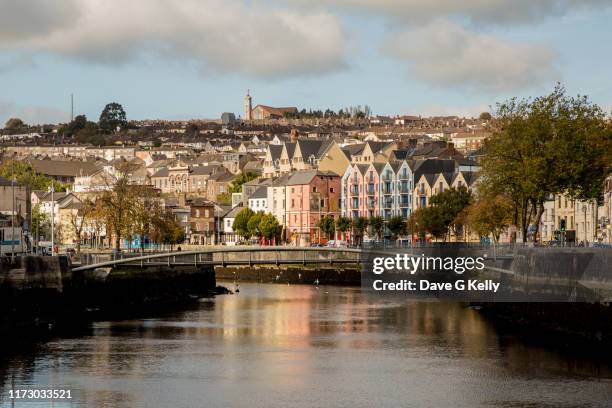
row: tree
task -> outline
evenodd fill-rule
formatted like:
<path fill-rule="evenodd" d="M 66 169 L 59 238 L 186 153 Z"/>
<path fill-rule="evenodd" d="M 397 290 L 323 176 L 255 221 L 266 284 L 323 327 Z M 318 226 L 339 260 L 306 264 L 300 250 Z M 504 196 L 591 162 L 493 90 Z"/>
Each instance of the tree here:
<path fill-rule="evenodd" d="M 336 219 L 336 230 L 340 231 L 343 235 L 343 238 L 346 239 L 345 233 L 351 228 L 351 222 L 350 218 L 341 216 Z"/>
<path fill-rule="evenodd" d="M 281 227 L 277 219 L 273 214 L 269 213 L 262 216 L 259 226 L 259 230 L 264 238 L 271 240 L 277 236 Z"/>
<path fill-rule="evenodd" d="M 193 122 L 190 122 L 186 127 L 186 134 L 191 135 L 197 135 L 199 131 L 199 128 L 197 124 Z"/>
<path fill-rule="evenodd" d="M 499 242 L 499 238 L 501 234 L 510 224 L 512 220 L 513 205 L 511 200 L 503 196 L 499 195 L 494 197 L 484 197 L 480 198 L 468 207 L 467 216 L 467 223 L 472 230 L 481 236 L 485 236 L 492 235 L 493 239 L 496 244 Z"/>
<path fill-rule="evenodd" d="M 155 214 L 152 222 L 151 237 L 155 242 L 163 244 L 169 244 L 172 251 L 174 245 L 184 242 L 185 238 L 185 231 L 177 222 L 171 211 L 167 210 L 162 210 Z"/>
<path fill-rule="evenodd" d="M 601 108 L 582 96 L 572 97 L 567 96 L 563 87 L 558 84 L 550 94 L 532 99 L 511 99 L 497 106 L 495 130 L 485 144 L 486 154 L 482 162 L 483 169 L 481 189 L 489 196 L 503 194 L 513 201 L 513 225 L 520 225 L 523 241 L 526 241 L 528 228 L 531 223 L 535 228 L 535 238 L 544 209 L 544 201 L 552 194 L 565 194 L 574 199 L 597 200 L 601 197 L 605 178 L 609 173 L 609 167 L 612 131 Z"/>
<path fill-rule="evenodd" d="M 134 204 L 131 209 L 131 219 L 134 226 L 133 231 L 139 236 L 140 244 L 140 251 L 144 253 L 145 237 L 150 237 L 153 222 L 155 218 L 162 210 L 159 203 L 151 193 L 152 190 L 143 188 L 139 198 L 135 200 Z"/>
<path fill-rule="evenodd" d="M 260 176 L 256 173 L 252 172 L 241 172 L 231 183 L 229 189 L 229 193 L 238 193 L 242 192 L 242 185 L 247 182 L 251 181 L 258 178 Z"/>
<path fill-rule="evenodd" d="M 447 230 L 451 226 L 456 237 L 460 237 L 463 226 L 461 222 L 460 215 L 465 208 L 470 204 L 472 198 L 470 192 L 464 187 L 446 189 L 442 192 L 432 196 L 430 202 L 432 207 L 439 209 L 439 213 L 435 217 L 435 222 L 441 221 Z M 427 215 L 434 215 L 432 213 Z"/>
<path fill-rule="evenodd" d="M 3 163 L 0 167 L 0 176 L 11 180 L 14 178 L 18 183 L 29 187 L 31 191 L 46 191 L 52 184 L 56 192 L 61 190 L 66 187 L 60 183 L 55 182 L 50 178 L 44 175 L 37 174 L 36 172 L 30 163 L 26 161 L 8 160 Z"/>
<path fill-rule="evenodd" d="M 409 230 L 413 233 L 417 233 L 421 239 L 425 238 L 426 232 L 437 238 L 445 237 L 448 230 L 448 224 L 444 223 L 446 218 L 441 207 L 429 206 L 431 207 L 420 208 L 412 212 L 412 213 L 408 221 Z"/>
<path fill-rule="evenodd" d="M 492 117 L 491 113 L 487 112 L 483 112 L 479 115 L 479 119 L 481 120 L 488 121 L 492 119 Z"/>
<path fill-rule="evenodd" d="M 225 192 L 217 195 L 216 199 L 217 203 L 224 205 L 231 205 L 232 203 L 232 197 L 231 193 L 227 192 Z"/>
<path fill-rule="evenodd" d="M 247 224 L 247 226 L 250 236 L 259 238 L 262 237 L 262 232 L 260 229 L 260 225 L 264 214 L 263 211 L 258 211 L 252 215 Z"/>
<path fill-rule="evenodd" d="M 255 213 L 249 208 L 243 208 L 236 216 L 232 226 L 233 230 L 241 236 L 248 240 L 251 236 L 251 234 L 248 227 L 248 223 L 251 218 Z"/>
<path fill-rule="evenodd" d="M 74 136 L 76 141 L 79 143 L 85 144 L 89 143 L 95 145 L 101 146 L 106 144 L 106 138 L 102 135 L 98 133 L 98 126 L 95 122 L 87 121 L 84 126 L 77 131 Z"/>
<path fill-rule="evenodd" d="M 25 124 L 21 119 L 17 118 L 9 118 L 6 122 L 4 127 L 8 130 L 14 130 L 19 129 L 25 126 Z"/>
<path fill-rule="evenodd" d="M 401 216 L 394 216 L 389 219 L 387 226 L 394 240 L 400 236 L 406 234 L 407 230 L 407 224 Z"/>
<path fill-rule="evenodd" d="M 121 238 L 127 227 L 130 222 L 131 212 L 136 199 L 133 186 L 129 185 L 128 177 L 122 176 L 117 181 L 111 190 L 104 192 L 100 199 L 103 204 L 105 216 L 107 220 L 107 229 L 113 232 L 115 239 L 115 249 L 120 251 Z"/>
<path fill-rule="evenodd" d="M 69 222 L 75 237 L 76 237 L 76 249 L 77 253 L 80 253 L 81 243 L 83 230 L 85 226 L 89 221 L 90 216 L 94 212 L 95 208 L 94 204 L 91 200 L 87 199 L 78 203 L 77 208 L 70 212 Z"/>
<path fill-rule="evenodd" d="M 352 224 L 355 235 L 359 244 L 363 242 L 363 236 L 367 227 L 369 222 L 367 218 L 363 217 L 357 217 L 353 219 L 353 223 Z"/>
<path fill-rule="evenodd" d="M 124 128 L 127 124 L 126 113 L 121 105 L 115 102 L 113 102 L 106 105 L 102 112 L 100 116 L 98 125 L 100 129 L 104 132 L 109 133 L 116 131 L 117 127 Z"/>
<path fill-rule="evenodd" d="M 32 207 L 32 231 L 35 237 L 35 239 L 37 242 L 40 236 L 48 237 L 50 229 L 50 223 L 48 219 L 47 214 L 41 210 L 40 205 L 41 204 L 37 204 Z"/>
<path fill-rule="evenodd" d="M 385 223 L 383 218 L 380 216 L 375 216 L 370 218 L 369 223 L 371 227 L 373 233 L 379 240 L 382 239 L 382 235 L 384 228 Z"/>
<path fill-rule="evenodd" d="M 324 216 L 318 221 L 317 225 L 321 232 L 321 234 L 324 234 L 329 240 L 335 231 L 335 222 L 333 217 L 329 216 Z"/>

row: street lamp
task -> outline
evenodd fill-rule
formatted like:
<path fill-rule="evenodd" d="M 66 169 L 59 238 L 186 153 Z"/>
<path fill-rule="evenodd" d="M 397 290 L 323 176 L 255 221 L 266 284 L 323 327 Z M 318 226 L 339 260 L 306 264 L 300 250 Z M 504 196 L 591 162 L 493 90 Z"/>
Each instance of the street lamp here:
<path fill-rule="evenodd" d="M 53 181 L 52 179 L 51 184 L 51 185 L 48 189 L 48 190 L 51 194 L 51 247 L 51 256 L 54 256 L 54 246 L 55 248 L 54 239 L 54 188 Z"/>
<path fill-rule="evenodd" d="M 583 226 L 584 232 L 584 238 L 585 246 L 588 246 L 587 232 L 586 215 L 587 211 L 587 207 L 586 203 L 584 203 L 582 209 L 583 210 L 584 222 Z"/>

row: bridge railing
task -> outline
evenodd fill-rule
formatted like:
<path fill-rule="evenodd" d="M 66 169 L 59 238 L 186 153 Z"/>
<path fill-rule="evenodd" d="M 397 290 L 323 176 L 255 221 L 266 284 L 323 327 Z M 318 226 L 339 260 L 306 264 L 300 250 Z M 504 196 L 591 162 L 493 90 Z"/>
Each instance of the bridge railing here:
<path fill-rule="evenodd" d="M 119 256 L 119 259 L 103 259 L 97 258 L 98 262 L 84 264 L 72 269 L 75 271 L 123 265 L 137 265 L 141 266 L 166 264 L 171 265 L 187 264 L 192 265 L 215 264 L 219 265 L 234 264 L 250 265 L 255 264 L 278 264 L 347 263 L 359 263 L 361 250 L 357 249 L 333 248 L 270 247 L 247 248 L 213 248 L 205 250 L 150 254 L 141 256 L 132 256 L 137 254 L 130 254 L 126 256 Z"/>

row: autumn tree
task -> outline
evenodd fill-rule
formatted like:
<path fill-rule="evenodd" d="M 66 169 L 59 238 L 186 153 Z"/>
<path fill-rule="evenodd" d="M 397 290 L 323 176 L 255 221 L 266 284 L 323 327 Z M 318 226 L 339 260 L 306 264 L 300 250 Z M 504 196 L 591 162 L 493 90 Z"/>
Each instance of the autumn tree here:
<path fill-rule="evenodd" d="M 502 232 L 509 226 L 512 221 L 512 216 L 513 208 L 512 201 L 506 197 L 500 195 L 493 197 L 481 197 L 468 207 L 467 216 L 467 223 L 471 230 L 482 236 L 492 236 L 495 244 L 499 243 L 499 238 Z"/>
<path fill-rule="evenodd" d="M 115 248 L 118 252 L 120 249 L 121 238 L 131 222 L 132 209 L 136 201 L 136 196 L 134 192 L 133 186 L 130 185 L 126 176 L 123 176 L 118 179 L 110 191 L 105 191 L 100 198 L 104 208 L 105 217 L 107 221 L 107 232 L 112 232 L 115 239 Z"/>
<path fill-rule="evenodd" d="M 84 226 L 85 227 L 89 222 L 90 217 L 96 208 L 94 202 L 89 199 L 87 199 L 76 202 L 75 208 L 70 212 L 69 221 L 72 232 L 76 238 L 76 249 L 77 253 L 80 253 L 81 244 Z"/>

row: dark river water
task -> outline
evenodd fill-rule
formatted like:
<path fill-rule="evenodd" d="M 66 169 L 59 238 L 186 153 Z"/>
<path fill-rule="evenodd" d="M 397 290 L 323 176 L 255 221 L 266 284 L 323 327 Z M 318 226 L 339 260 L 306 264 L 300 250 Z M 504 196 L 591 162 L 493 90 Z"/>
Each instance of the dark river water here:
<path fill-rule="evenodd" d="M 27 351 L 0 356 L 0 406 L 7 407 L 397 407 L 583 407 L 612 406 L 612 371 L 609 363 L 533 345 L 514 335 L 502 334 L 476 311 L 457 304 L 390 300 L 362 292 L 360 288 L 242 284 L 240 294 L 222 296 L 203 302 L 196 308 L 152 318 L 94 323 L 90 331 L 77 337 L 50 340 Z M 72 400 L 54 401 L 10 400 L 10 388 L 29 389 L 62 389 L 71 391 Z"/>

